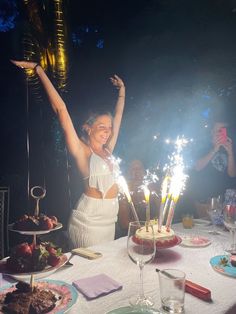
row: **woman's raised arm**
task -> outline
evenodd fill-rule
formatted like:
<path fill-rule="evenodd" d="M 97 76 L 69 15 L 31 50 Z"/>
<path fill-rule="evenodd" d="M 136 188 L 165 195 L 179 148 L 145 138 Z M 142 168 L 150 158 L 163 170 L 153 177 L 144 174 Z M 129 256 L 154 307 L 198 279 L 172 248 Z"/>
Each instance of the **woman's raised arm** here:
<path fill-rule="evenodd" d="M 64 132 L 65 136 L 66 143 L 69 151 L 72 155 L 77 157 L 83 146 L 84 146 L 82 142 L 79 138 L 76 132 L 66 106 L 63 100 L 51 82 L 41 66 L 34 62 L 24 61 L 13 61 L 12 59 L 12 63 L 21 68 L 26 69 L 31 69 L 35 71 L 39 77 L 45 89 L 52 107 L 54 111 L 58 117 L 60 124 Z"/>
<path fill-rule="evenodd" d="M 120 79 L 117 75 L 113 75 L 115 76 L 111 78 L 111 83 L 119 89 L 118 98 L 116 104 L 114 117 L 113 122 L 113 133 L 109 141 L 108 145 L 107 145 L 110 152 L 113 152 L 115 145 L 116 144 L 120 128 L 125 102 L 125 87 L 123 82 L 121 78 Z"/>

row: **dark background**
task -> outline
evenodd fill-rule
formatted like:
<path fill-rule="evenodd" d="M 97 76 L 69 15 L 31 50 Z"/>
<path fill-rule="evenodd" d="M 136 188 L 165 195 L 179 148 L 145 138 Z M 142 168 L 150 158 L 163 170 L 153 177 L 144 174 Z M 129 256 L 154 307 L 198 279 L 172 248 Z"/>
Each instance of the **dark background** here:
<path fill-rule="evenodd" d="M 101 108 L 113 111 L 117 94 L 109 82 L 109 77 L 115 73 L 124 79 L 127 89 L 127 101 L 120 135 L 115 154 L 122 158 L 122 168 L 124 172 L 130 159 L 141 158 L 147 168 L 159 163 L 163 164 L 174 147 L 164 142 L 167 137 L 174 139 L 180 134 L 194 139 L 194 145 L 188 147 L 185 161 L 190 167 L 194 153 L 193 147 L 198 147 L 205 139 L 211 117 L 217 112 L 226 113 L 230 118 L 233 128 L 235 121 L 236 50 L 236 0 L 166 0 L 90 1 L 64 0 L 64 10 L 67 29 L 66 41 L 69 66 L 66 89 L 61 94 L 69 109 L 76 126 L 81 124 L 87 110 Z M 66 225 L 69 213 L 81 191 L 81 184 L 72 160 L 67 156 L 60 128 L 51 110 L 43 91 L 38 91 L 42 101 L 38 102 L 29 87 L 29 101 L 27 102 L 27 86 L 24 73 L 10 63 L 9 59 L 23 59 L 21 44 L 26 21 L 22 1 L 13 1 L 1 0 L 0 5 L 0 40 L 1 44 L 0 73 L 0 97 L 1 109 L 0 120 L 1 144 L 0 165 L 0 184 L 11 188 L 10 207 L 10 221 L 14 220 L 25 212 L 32 212 L 35 203 L 28 201 L 27 181 L 30 177 L 30 186 L 46 184 L 47 196 L 41 203 L 42 210 L 49 214 L 55 214 Z M 44 17 L 45 27 L 49 29 L 52 22 L 49 16 Z M 28 153 L 26 143 L 28 133 L 30 141 L 30 150 Z M 11 25 L 6 22 L 17 13 Z M 50 4 L 49 0 L 40 3 Z M 157 134 L 157 140 L 152 138 Z"/>

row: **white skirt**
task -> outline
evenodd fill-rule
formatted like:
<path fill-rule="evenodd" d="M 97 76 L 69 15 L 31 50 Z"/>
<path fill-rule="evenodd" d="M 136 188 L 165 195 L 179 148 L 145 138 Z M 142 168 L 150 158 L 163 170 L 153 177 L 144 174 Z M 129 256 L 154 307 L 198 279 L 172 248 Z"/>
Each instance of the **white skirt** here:
<path fill-rule="evenodd" d="M 114 240 L 115 234 L 115 222 L 117 221 L 118 209 L 119 209 L 118 198 L 110 199 L 98 199 L 89 197 L 83 193 L 78 202 L 75 210 L 72 210 L 71 216 L 69 220 L 68 232 L 72 248 L 86 247 L 98 244 L 105 242 Z"/>

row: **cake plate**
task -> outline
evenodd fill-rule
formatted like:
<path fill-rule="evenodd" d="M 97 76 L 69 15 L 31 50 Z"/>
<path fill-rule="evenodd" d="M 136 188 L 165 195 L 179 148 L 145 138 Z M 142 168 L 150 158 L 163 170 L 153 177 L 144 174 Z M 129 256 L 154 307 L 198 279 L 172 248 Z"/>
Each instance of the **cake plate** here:
<path fill-rule="evenodd" d="M 8 226 L 8 230 L 14 232 L 15 232 L 25 235 L 39 235 L 46 234 L 52 231 L 55 231 L 61 229 L 63 225 L 60 223 L 57 224 L 55 228 L 44 230 L 31 231 L 29 230 L 20 230 L 14 229 L 14 222 L 13 224 L 9 224 Z"/>
<path fill-rule="evenodd" d="M 41 271 L 37 271 L 28 273 L 20 273 L 9 271 L 6 267 L 6 262 L 8 258 L 8 257 L 5 258 L 0 261 L 0 273 L 9 276 L 18 281 L 30 281 L 32 274 L 34 277 L 34 279 L 39 279 L 44 278 L 49 276 L 55 272 L 60 268 L 65 265 L 68 260 L 67 256 L 64 254 L 60 256 L 60 262 L 55 266 L 46 266 L 46 268 Z"/>
<path fill-rule="evenodd" d="M 162 243 L 159 242 L 159 244 L 157 241 L 156 246 L 156 247 L 158 250 L 162 249 L 166 249 L 171 248 L 180 244 L 182 241 L 181 237 L 180 237 L 176 235 L 175 235 L 174 239 L 173 239 L 169 241 L 165 241 Z"/>
<path fill-rule="evenodd" d="M 175 235 L 176 236 L 172 239 L 168 241 L 165 241 L 162 243 L 158 241 L 156 241 L 156 247 L 158 250 L 163 249 L 167 249 L 175 246 L 180 244 L 182 241 L 182 240 L 179 236 Z M 133 241 L 137 243 L 140 243 L 142 241 L 147 241 L 147 242 L 150 240 L 143 240 L 136 237 L 133 237 Z"/>

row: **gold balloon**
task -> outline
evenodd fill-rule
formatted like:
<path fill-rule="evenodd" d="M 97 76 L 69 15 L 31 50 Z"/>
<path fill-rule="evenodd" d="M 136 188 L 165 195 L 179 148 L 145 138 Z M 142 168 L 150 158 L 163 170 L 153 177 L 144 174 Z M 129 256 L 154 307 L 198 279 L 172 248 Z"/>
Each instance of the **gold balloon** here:
<path fill-rule="evenodd" d="M 67 80 L 68 62 L 66 50 L 66 40 L 67 36 L 65 20 L 65 15 L 63 11 L 63 0 L 53 0 L 53 6 L 49 6 L 48 1 L 24 0 L 29 27 L 24 33 L 23 42 L 23 49 L 24 59 L 38 62 L 46 71 L 48 70 L 52 74 L 56 81 L 57 87 L 61 90 L 65 90 Z M 41 99 L 40 86 L 38 78 L 33 70 L 26 70 L 27 79 L 32 87 L 34 93 L 37 97 L 37 99 Z M 43 17 L 47 17 L 46 23 L 43 23 Z M 52 25 L 48 24 L 50 20 Z M 47 24 L 51 27 L 47 27 Z"/>

